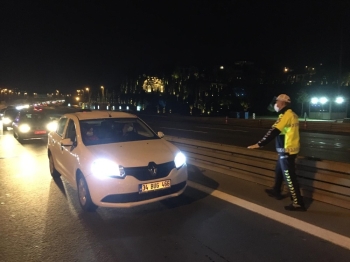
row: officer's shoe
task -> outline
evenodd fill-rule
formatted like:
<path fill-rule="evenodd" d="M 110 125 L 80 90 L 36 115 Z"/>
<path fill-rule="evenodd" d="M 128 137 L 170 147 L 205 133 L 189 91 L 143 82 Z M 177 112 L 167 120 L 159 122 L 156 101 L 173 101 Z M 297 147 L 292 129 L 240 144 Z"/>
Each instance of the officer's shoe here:
<path fill-rule="evenodd" d="M 283 198 L 282 194 L 277 192 L 273 189 L 265 189 L 265 191 L 268 195 L 269 196 L 274 198 L 278 200 L 284 199 Z"/>
<path fill-rule="evenodd" d="M 293 211 L 306 211 L 306 209 L 304 205 L 300 205 L 290 204 L 290 205 L 283 207 L 286 209 L 284 210 Z"/>

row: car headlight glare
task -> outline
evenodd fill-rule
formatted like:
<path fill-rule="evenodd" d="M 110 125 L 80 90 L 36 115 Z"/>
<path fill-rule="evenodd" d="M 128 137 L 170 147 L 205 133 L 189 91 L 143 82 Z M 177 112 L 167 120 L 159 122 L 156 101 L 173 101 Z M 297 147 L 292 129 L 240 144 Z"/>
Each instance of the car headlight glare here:
<path fill-rule="evenodd" d="M 7 125 L 11 123 L 12 121 L 10 118 L 6 117 L 3 118 L 3 123 Z"/>
<path fill-rule="evenodd" d="M 57 121 L 55 121 L 48 123 L 47 126 L 46 126 L 49 131 L 56 131 L 57 127 Z"/>
<path fill-rule="evenodd" d="M 174 163 L 175 161 L 175 166 L 176 168 L 180 168 L 182 166 L 186 163 L 186 159 L 185 155 L 181 152 L 180 152 L 175 156 Z"/>
<path fill-rule="evenodd" d="M 30 126 L 27 124 L 24 124 L 20 125 L 18 129 L 19 129 L 19 132 L 24 133 L 26 133 L 30 131 Z"/>
<path fill-rule="evenodd" d="M 93 162 L 91 166 L 91 170 L 93 174 L 94 175 L 101 178 L 108 177 L 118 177 L 122 178 L 126 175 L 125 174 L 124 168 L 113 161 L 111 161 L 107 159 L 98 159 L 94 161 Z"/>

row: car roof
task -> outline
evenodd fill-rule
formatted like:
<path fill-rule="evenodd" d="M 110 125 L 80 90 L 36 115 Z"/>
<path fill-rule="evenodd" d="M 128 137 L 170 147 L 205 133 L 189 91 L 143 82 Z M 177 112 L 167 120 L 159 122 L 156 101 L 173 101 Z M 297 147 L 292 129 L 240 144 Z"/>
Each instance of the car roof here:
<path fill-rule="evenodd" d="M 93 111 L 89 112 L 79 112 L 66 114 L 63 116 L 67 116 L 67 117 L 71 116 L 75 116 L 80 120 L 98 119 L 113 118 L 137 118 L 137 116 L 129 113 L 124 112 L 106 111 Z"/>
<path fill-rule="evenodd" d="M 20 111 L 14 108 L 9 108 L 5 110 L 4 113 L 5 114 L 17 113 Z"/>

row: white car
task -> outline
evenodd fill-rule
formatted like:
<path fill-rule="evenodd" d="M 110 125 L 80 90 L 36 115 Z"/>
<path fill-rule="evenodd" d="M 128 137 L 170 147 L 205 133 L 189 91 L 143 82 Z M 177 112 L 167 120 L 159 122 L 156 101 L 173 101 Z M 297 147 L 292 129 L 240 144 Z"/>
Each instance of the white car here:
<path fill-rule="evenodd" d="M 148 125 L 135 115 L 122 112 L 100 111 L 80 112 L 63 115 L 58 122 L 57 130 L 49 133 L 48 138 L 48 152 L 50 172 L 53 178 L 57 178 L 61 175 L 77 190 L 80 204 L 84 211 L 94 211 L 98 206 L 105 207 L 130 207 L 149 203 L 177 196 L 183 193 L 187 185 L 187 168 L 185 155 L 175 146 L 163 138 L 163 132 L 154 133 Z"/>

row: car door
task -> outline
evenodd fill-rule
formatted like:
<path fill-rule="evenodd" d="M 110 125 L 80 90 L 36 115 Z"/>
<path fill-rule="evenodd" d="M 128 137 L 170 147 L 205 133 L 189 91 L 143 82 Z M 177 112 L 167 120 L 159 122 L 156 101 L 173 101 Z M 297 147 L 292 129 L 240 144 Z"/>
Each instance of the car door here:
<path fill-rule="evenodd" d="M 61 144 L 60 150 L 61 156 L 60 156 L 62 168 L 64 173 L 66 174 L 65 176 L 69 182 L 73 185 L 75 185 L 75 174 L 78 164 L 78 156 L 77 152 L 79 149 L 78 150 L 78 145 L 76 133 L 76 126 L 73 119 L 69 119 L 63 137 L 63 139 L 70 139 L 73 143 L 73 145 L 69 146 L 67 146 L 63 144 Z"/>
<path fill-rule="evenodd" d="M 56 170 L 62 175 L 65 176 L 67 175 L 64 172 L 64 165 L 62 157 L 61 142 L 64 137 L 64 133 L 66 126 L 68 122 L 68 118 L 66 117 L 62 117 L 58 122 L 57 128 L 55 132 L 50 135 L 49 140 L 49 147 L 54 160 Z"/>

